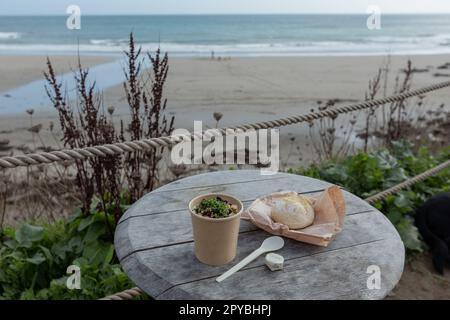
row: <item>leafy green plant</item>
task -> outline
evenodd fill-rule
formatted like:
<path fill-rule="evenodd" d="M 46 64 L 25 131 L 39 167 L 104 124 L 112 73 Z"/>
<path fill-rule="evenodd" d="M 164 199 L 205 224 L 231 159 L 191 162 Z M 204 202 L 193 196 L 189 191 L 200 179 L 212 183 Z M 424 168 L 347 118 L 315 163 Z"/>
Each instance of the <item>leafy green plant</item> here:
<path fill-rule="evenodd" d="M 10 228 L 5 229 L 0 244 L 0 299 L 96 299 L 134 286 L 121 269 L 115 256 L 114 249 L 107 226 L 113 226 L 114 218 L 113 212 L 107 213 L 97 210 L 93 202 L 93 212 L 87 216 L 78 211 L 75 215 L 65 222 L 61 221 L 52 225 L 35 226 L 25 223 L 15 230 Z M 68 276 L 67 269 L 71 265 L 79 266 L 81 273 L 81 289 L 68 289 L 66 283 Z"/>
<path fill-rule="evenodd" d="M 289 170 L 290 172 L 313 177 L 331 182 L 341 186 L 362 198 L 370 196 L 395 185 L 407 179 L 423 172 L 437 165 L 450 158 L 450 148 L 442 149 L 438 154 L 434 155 L 426 148 L 420 148 L 417 152 L 413 152 L 413 146 L 406 142 L 393 142 L 391 147 L 368 153 L 360 152 L 341 160 L 333 161 L 294 170 Z M 442 192 L 450 192 L 450 170 L 445 170 L 421 182 L 416 184 L 409 189 L 387 197 L 382 201 L 375 203 L 375 207 L 385 214 L 397 229 L 407 249 L 414 251 L 421 251 L 423 246 L 413 220 L 416 208 L 432 195 Z"/>

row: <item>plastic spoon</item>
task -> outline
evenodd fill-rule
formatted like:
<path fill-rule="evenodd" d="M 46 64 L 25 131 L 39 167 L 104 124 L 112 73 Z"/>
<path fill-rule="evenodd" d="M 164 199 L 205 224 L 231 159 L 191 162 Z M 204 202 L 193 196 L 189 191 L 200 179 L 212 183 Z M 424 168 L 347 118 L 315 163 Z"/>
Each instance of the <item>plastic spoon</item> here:
<path fill-rule="evenodd" d="M 248 264 L 261 255 L 268 252 L 275 251 L 281 249 L 284 245 L 284 241 L 281 237 L 277 236 L 273 236 L 265 239 L 260 247 L 254 251 L 240 262 L 224 273 L 216 279 L 217 282 L 221 282 Z"/>

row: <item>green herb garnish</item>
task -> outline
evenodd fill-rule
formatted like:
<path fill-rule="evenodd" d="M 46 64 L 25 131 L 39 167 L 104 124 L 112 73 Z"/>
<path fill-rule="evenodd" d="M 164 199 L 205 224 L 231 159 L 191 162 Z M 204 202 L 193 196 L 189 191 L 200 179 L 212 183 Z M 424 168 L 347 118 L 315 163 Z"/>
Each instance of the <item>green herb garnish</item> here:
<path fill-rule="evenodd" d="M 231 205 L 228 201 L 224 200 L 219 197 L 211 198 L 202 200 L 196 208 L 194 208 L 194 212 L 200 215 L 205 216 L 212 218 L 225 218 L 237 213 L 238 209 L 236 205 Z"/>

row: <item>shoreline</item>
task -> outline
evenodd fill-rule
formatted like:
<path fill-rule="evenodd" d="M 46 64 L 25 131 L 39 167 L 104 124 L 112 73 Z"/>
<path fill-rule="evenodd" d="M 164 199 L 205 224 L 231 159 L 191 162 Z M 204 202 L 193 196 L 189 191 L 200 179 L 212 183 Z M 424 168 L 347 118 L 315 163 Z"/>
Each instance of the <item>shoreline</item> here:
<path fill-rule="evenodd" d="M 401 56 L 437 56 L 450 55 L 450 48 L 447 50 L 415 50 L 393 51 L 355 52 L 307 52 L 303 53 L 299 52 L 263 52 L 259 53 L 253 52 L 246 53 L 228 52 L 215 52 L 216 58 L 229 59 L 244 59 L 267 58 L 332 58 L 353 57 L 357 58 L 370 57 Z M 73 50 L 51 50 L 37 51 L 15 50 L 0 48 L 0 58 L 5 57 L 77 57 L 78 53 L 75 46 Z M 79 52 L 80 57 L 85 58 L 93 58 L 114 60 L 123 57 L 122 52 L 129 48 L 125 46 L 115 51 L 88 50 Z M 170 59 L 191 59 L 210 60 L 211 56 L 211 52 L 194 53 L 184 52 L 173 52 L 167 51 Z M 155 52 L 142 46 L 142 52 Z M 163 49 L 160 50 L 165 53 Z"/>
<path fill-rule="evenodd" d="M 0 75 L 0 95 L 34 81 L 43 79 L 43 73 L 46 68 L 46 59 L 47 55 L 19 55 L 3 54 L 0 54 L 0 63 L 2 66 L 2 75 Z M 76 67 L 77 59 L 77 55 L 51 55 L 50 58 L 59 74 L 70 72 L 71 68 Z M 86 67 L 92 67 L 99 64 L 111 61 L 111 58 L 95 55 L 82 56 Z"/>

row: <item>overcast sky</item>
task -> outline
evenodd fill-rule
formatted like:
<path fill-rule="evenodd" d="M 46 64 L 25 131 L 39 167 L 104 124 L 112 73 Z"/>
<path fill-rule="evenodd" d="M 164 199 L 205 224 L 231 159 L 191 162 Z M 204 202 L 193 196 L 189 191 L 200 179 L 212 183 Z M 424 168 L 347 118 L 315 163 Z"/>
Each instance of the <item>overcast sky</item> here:
<path fill-rule="evenodd" d="M 81 8 L 82 14 L 205 14 L 211 13 L 218 14 L 257 13 L 366 13 L 367 5 L 378 5 L 383 13 L 450 13 L 450 0 L 327 0 L 68 0 L 0 0 L 0 15 L 18 15 L 65 14 L 67 5 L 76 4 Z"/>

